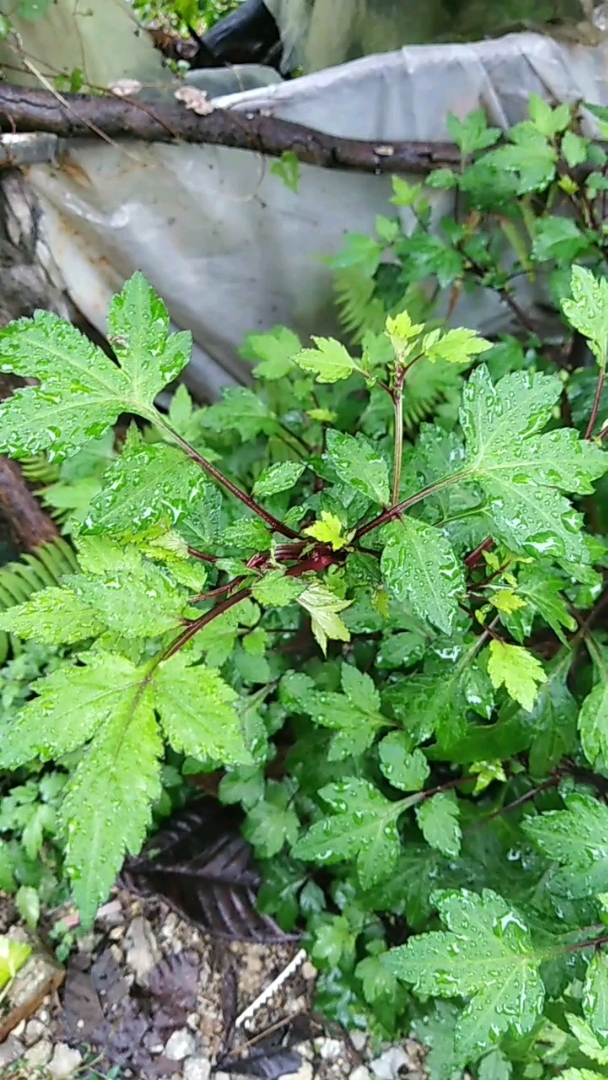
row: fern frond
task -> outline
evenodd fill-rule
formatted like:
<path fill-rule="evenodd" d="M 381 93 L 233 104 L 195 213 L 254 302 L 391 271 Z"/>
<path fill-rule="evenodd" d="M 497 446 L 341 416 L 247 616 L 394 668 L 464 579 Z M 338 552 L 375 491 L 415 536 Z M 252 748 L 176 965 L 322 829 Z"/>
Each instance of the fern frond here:
<path fill-rule="evenodd" d="M 404 418 L 404 427 L 409 432 L 418 427 L 421 422 L 436 412 L 438 405 L 460 395 L 462 376 L 458 368 L 450 364 L 439 362 L 433 363 L 424 359 L 412 366 L 405 383 L 403 400 Z"/>
<path fill-rule="evenodd" d="M 78 565 L 74 551 L 65 540 L 59 538 L 41 546 L 34 554 L 28 553 L 0 568 L 0 610 L 4 610 L 27 601 L 32 594 L 47 587 L 58 586 L 64 576 L 78 571 Z M 0 663 L 4 663 L 8 655 L 11 643 L 11 636 L 1 630 L 0 635 Z"/>
<path fill-rule="evenodd" d="M 41 454 L 27 458 L 20 462 L 21 471 L 26 481 L 34 485 L 46 486 L 56 482 L 59 478 L 60 470 L 60 466 L 55 463 L 51 463 L 47 460 L 46 456 Z"/>
<path fill-rule="evenodd" d="M 384 328 L 387 313 L 382 302 L 375 294 L 376 288 L 374 279 L 364 274 L 355 266 L 335 271 L 334 282 L 334 290 L 341 323 L 352 343 L 359 344 L 365 330 L 380 334 Z"/>

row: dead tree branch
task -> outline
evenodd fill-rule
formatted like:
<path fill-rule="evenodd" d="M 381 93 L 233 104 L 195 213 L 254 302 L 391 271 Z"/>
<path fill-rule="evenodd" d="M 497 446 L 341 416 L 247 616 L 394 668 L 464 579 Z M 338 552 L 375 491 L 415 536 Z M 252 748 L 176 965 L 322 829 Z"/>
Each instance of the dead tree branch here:
<path fill-rule="evenodd" d="M 202 116 L 176 102 L 164 103 L 105 95 L 57 95 L 43 89 L 29 90 L 0 85 L 0 130 L 4 132 L 44 132 L 67 138 L 97 138 L 96 129 L 115 141 L 127 138 L 149 142 L 210 144 L 242 149 L 279 157 L 286 152 L 292 152 L 301 162 L 321 167 L 372 173 L 410 173 L 425 175 L 437 167 L 458 165 L 460 158 L 459 150 L 451 143 L 405 142 L 375 142 L 338 137 L 263 113 L 216 108 Z"/>

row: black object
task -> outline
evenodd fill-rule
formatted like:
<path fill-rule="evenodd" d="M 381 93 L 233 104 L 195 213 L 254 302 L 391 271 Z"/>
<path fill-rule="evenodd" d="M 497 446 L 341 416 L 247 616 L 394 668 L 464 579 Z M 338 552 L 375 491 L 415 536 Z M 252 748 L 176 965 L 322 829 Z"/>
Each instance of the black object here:
<path fill-rule="evenodd" d="M 237 64 L 263 64 L 279 70 L 282 56 L 282 45 L 277 24 L 265 4 L 262 0 L 245 0 L 236 10 L 220 21 L 201 38 L 193 34 L 199 48 L 190 61 L 191 69 Z"/>
<path fill-rule="evenodd" d="M 152 838 L 139 857 L 126 860 L 120 880 L 126 888 L 145 896 L 157 896 L 166 900 L 174 910 L 216 938 L 263 943 L 297 940 L 296 935 L 286 935 L 271 917 L 258 911 L 256 905 L 260 876 L 251 847 L 240 834 L 242 815 L 237 808 L 223 806 L 211 797 L 203 797 L 172 816 L 165 827 Z"/>

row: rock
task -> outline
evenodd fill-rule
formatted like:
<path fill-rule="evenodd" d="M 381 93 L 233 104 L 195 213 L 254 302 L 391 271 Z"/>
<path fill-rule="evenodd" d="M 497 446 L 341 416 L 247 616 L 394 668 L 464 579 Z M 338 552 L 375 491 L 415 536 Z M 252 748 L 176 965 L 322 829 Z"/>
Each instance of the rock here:
<path fill-rule="evenodd" d="M 314 1045 L 317 1052 L 322 1059 L 327 1061 L 331 1061 L 335 1060 L 341 1056 L 344 1050 L 343 1043 L 337 1039 L 327 1038 L 315 1039 Z"/>
<path fill-rule="evenodd" d="M 358 1066 L 350 1075 L 349 1080 L 371 1080 L 371 1075 L 368 1069 L 364 1066 Z"/>
<path fill-rule="evenodd" d="M 381 1080 L 398 1080 L 402 1068 L 409 1065 L 409 1058 L 402 1047 L 395 1046 L 390 1048 L 377 1058 L 371 1062 L 371 1069 L 373 1076 Z"/>
<path fill-rule="evenodd" d="M 37 1068 L 47 1065 L 51 1058 L 53 1053 L 53 1043 L 48 1038 L 42 1038 L 28 1049 L 23 1056 L 26 1063 L 33 1068 Z"/>
<path fill-rule="evenodd" d="M 183 1076 L 184 1080 L 209 1080 L 211 1073 L 211 1065 L 207 1058 L 200 1056 L 195 1056 L 187 1059 L 184 1063 Z"/>
<path fill-rule="evenodd" d="M 0 1076 L 3 1069 L 11 1065 L 24 1055 L 24 1046 L 18 1039 L 13 1036 L 9 1036 L 4 1042 L 0 1044 Z"/>
<path fill-rule="evenodd" d="M 25 1043 L 28 1047 L 39 1041 L 45 1034 L 47 1028 L 46 1024 L 39 1019 L 35 1018 L 29 1021 L 25 1029 L 24 1040 Z"/>
<path fill-rule="evenodd" d="M 52 1080 L 68 1080 L 82 1064 L 82 1056 L 79 1051 L 71 1048 L 66 1043 L 57 1043 L 50 1061 L 47 1066 L 47 1070 Z"/>
<path fill-rule="evenodd" d="M 301 973 L 304 979 L 308 981 L 316 980 L 317 974 L 317 970 L 312 963 L 308 960 L 306 960 L 303 965 L 301 969 Z"/>
<path fill-rule="evenodd" d="M 140 984 L 145 981 L 150 971 L 161 961 L 161 953 L 150 926 L 147 920 L 140 915 L 132 920 L 124 936 L 124 945 L 126 952 L 126 960 Z"/>
<path fill-rule="evenodd" d="M 173 1061 L 180 1061 L 189 1056 L 193 1055 L 195 1048 L 195 1040 L 190 1032 L 186 1029 L 179 1029 L 172 1034 L 165 1047 L 164 1053 L 166 1057 Z"/>
<path fill-rule="evenodd" d="M 356 1050 L 360 1052 L 363 1051 L 367 1044 L 368 1040 L 368 1036 L 365 1032 L 359 1031 L 353 1031 L 350 1036 L 351 1041 Z"/>
<path fill-rule="evenodd" d="M 313 1080 L 314 1074 L 313 1065 L 309 1062 L 305 1060 L 297 1073 L 286 1074 L 280 1080 Z M 220 1075 L 216 1074 L 216 1080 Z"/>

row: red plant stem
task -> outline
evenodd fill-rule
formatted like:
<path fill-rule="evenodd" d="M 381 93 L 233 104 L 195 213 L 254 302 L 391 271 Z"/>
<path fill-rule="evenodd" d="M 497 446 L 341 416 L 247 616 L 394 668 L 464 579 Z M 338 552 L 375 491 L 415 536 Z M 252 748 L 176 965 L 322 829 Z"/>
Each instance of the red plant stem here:
<path fill-rule="evenodd" d="M 604 366 L 600 369 L 593 406 L 585 434 L 584 438 L 588 440 L 592 438 L 593 431 L 599 410 L 605 382 L 606 371 Z"/>
<path fill-rule="evenodd" d="M 194 548 L 188 546 L 188 554 L 192 557 L 201 561 L 213 564 L 218 560 L 218 556 L 213 555 L 201 552 Z"/>
<path fill-rule="evenodd" d="M 299 534 L 262 508 L 258 503 L 234 484 L 212 464 L 203 457 L 185 440 L 167 424 L 159 419 L 155 419 L 155 423 L 164 428 L 171 437 L 195 463 L 199 465 L 208 475 L 240 501 L 259 517 L 274 531 L 290 539 L 300 539 Z"/>
<path fill-rule="evenodd" d="M 481 560 L 484 552 L 488 551 L 492 548 L 494 543 L 493 539 L 489 537 L 464 559 L 465 564 L 470 571 L 475 568 Z"/>
<path fill-rule="evenodd" d="M 530 801 L 543 792 L 551 789 L 557 786 L 562 778 L 558 773 L 555 776 L 506 805 L 493 812 L 479 821 L 479 825 L 484 824 Z"/>
<path fill-rule="evenodd" d="M 466 474 L 460 473 L 436 483 L 412 496 L 393 507 L 385 511 L 370 522 L 360 527 L 353 538 L 355 542 L 359 540 L 370 532 L 387 524 L 398 518 L 401 514 L 417 503 L 456 482 L 464 479 Z"/>
<path fill-rule="evenodd" d="M 162 656 L 159 662 L 167 660 L 179 651 L 200 631 L 206 626 L 234 606 L 251 595 L 251 588 L 245 588 L 236 593 L 196 620 L 191 621 L 179 637 L 173 642 Z"/>
<path fill-rule="evenodd" d="M 575 943 L 566 947 L 566 952 L 572 952 L 582 950 L 589 948 L 597 948 L 608 943 L 608 935 L 604 935 L 591 940 Z"/>
<path fill-rule="evenodd" d="M 239 585 L 244 581 L 244 577 L 240 576 L 223 585 L 204 593 L 191 597 L 190 603 L 198 603 L 207 601 L 223 595 Z"/>

